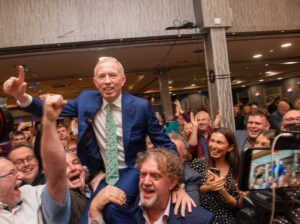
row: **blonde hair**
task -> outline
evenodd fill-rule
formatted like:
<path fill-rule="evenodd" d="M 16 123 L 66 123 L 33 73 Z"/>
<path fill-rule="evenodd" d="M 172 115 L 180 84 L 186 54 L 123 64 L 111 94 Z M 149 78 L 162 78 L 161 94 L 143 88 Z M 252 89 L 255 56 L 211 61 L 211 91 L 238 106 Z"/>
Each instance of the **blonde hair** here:
<path fill-rule="evenodd" d="M 167 149 L 162 147 L 157 147 L 159 148 L 150 149 L 146 151 L 138 153 L 138 156 L 136 162 L 136 167 L 138 171 L 140 171 L 142 164 L 149 158 L 151 158 L 155 160 L 158 166 L 158 169 L 163 173 L 168 176 L 171 180 L 178 179 L 178 181 L 174 189 L 172 190 L 176 190 L 180 184 L 183 173 L 183 166 L 179 156 Z"/>

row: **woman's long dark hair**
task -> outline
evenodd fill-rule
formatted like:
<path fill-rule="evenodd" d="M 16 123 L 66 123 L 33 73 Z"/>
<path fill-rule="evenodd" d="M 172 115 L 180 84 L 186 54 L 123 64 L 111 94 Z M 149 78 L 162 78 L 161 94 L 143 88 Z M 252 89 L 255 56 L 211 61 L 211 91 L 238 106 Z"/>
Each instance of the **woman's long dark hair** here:
<path fill-rule="evenodd" d="M 232 131 L 228 128 L 219 128 L 212 133 L 219 133 L 223 135 L 225 137 L 229 144 L 229 146 L 232 146 L 233 148 L 231 151 L 226 154 L 226 161 L 228 162 L 229 166 L 232 170 L 235 181 L 238 177 L 239 157 L 238 150 L 236 140 L 234 135 Z M 213 158 L 211 158 L 210 153 L 208 153 L 208 157 L 207 170 L 211 167 L 215 167 L 215 162 Z"/>

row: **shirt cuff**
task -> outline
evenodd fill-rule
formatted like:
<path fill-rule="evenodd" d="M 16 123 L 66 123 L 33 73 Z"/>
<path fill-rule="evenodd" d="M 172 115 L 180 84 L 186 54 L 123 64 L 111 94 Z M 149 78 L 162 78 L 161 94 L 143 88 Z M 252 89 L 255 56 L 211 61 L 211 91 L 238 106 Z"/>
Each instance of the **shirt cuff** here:
<path fill-rule="evenodd" d="M 100 212 L 96 217 L 92 218 L 89 216 L 88 217 L 88 224 L 105 224 L 105 221 L 104 221 L 102 213 Z"/>
<path fill-rule="evenodd" d="M 27 94 L 25 94 L 27 97 L 28 98 L 27 101 L 26 101 L 22 103 L 17 100 L 18 107 L 19 106 L 21 106 L 19 107 L 24 108 L 28 106 L 32 103 L 33 99 L 31 95 Z"/>

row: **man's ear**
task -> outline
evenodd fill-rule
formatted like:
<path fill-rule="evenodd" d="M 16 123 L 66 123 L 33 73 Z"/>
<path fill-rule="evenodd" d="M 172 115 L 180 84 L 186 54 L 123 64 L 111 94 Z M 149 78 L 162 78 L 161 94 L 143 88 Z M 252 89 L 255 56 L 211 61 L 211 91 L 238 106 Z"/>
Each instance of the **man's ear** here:
<path fill-rule="evenodd" d="M 98 85 L 96 81 L 95 77 L 93 77 L 93 82 L 96 87 L 97 89 L 98 87 Z"/>
<path fill-rule="evenodd" d="M 124 86 L 126 81 L 126 77 L 127 76 L 123 75 L 122 80 L 122 86 Z"/>

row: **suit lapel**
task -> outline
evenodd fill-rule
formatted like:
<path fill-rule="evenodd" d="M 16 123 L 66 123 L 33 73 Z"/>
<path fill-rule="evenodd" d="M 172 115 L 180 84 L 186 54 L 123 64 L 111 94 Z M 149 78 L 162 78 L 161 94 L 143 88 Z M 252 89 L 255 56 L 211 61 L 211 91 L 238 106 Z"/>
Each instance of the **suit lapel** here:
<path fill-rule="evenodd" d="M 131 132 L 131 128 L 132 130 L 134 116 L 135 116 L 136 109 L 137 108 L 133 107 L 132 101 L 133 103 L 133 98 L 129 95 L 125 93 L 123 93 L 122 96 L 122 117 L 123 135 L 123 141 L 125 154 L 125 156 L 128 149 L 129 139 Z"/>
<path fill-rule="evenodd" d="M 94 97 L 93 100 L 87 100 L 86 111 L 85 109 L 84 115 L 85 119 L 92 118 L 93 120 L 96 114 L 100 108 L 102 104 L 102 97 L 99 93 L 98 96 L 99 97 Z"/>

